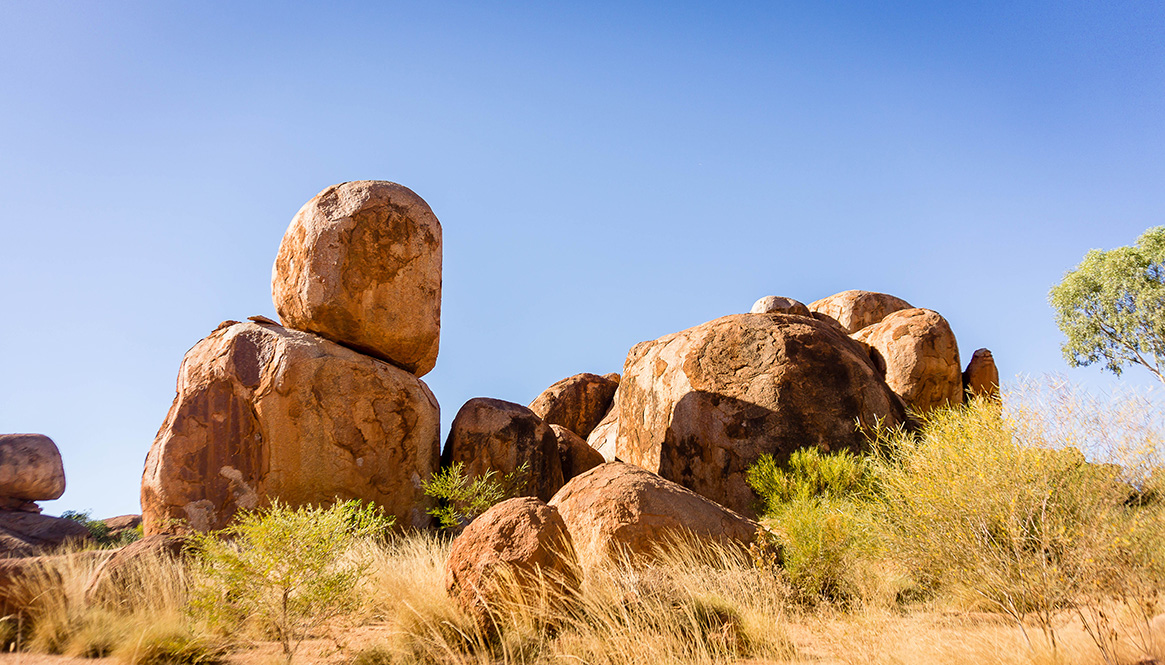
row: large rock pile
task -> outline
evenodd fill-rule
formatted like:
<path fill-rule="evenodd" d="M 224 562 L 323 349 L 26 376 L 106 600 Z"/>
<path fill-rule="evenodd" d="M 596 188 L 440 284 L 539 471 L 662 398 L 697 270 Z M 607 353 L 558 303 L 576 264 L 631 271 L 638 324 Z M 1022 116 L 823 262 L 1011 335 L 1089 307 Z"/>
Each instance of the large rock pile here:
<path fill-rule="evenodd" d="M 18 557 L 32 555 L 45 548 L 53 548 L 71 540 L 89 540 L 89 529 L 78 521 L 41 515 L 41 509 L 35 502 L 60 498 L 65 489 L 65 476 L 61 456 L 56 445 L 49 437 L 39 434 L 0 434 L 0 557 Z"/>
<path fill-rule="evenodd" d="M 180 366 L 176 397 L 147 457 L 142 484 L 143 523 L 145 534 L 221 528 L 237 510 L 259 508 L 276 499 L 295 505 L 355 498 L 382 504 L 401 526 L 425 526 L 431 523 L 421 485 L 437 468 L 439 456 L 439 408 L 435 398 L 419 377 L 434 367 L 439 343 L 441 280 L 441 226 L 427 204 L 409 189 L 387 181 L 346 182 L 323 190 L 297 213 L 282 241 L 273 270 L 272 293 L 283 326 L 259 316 L 246 323 L 227 321 L 189 351 Z"/>

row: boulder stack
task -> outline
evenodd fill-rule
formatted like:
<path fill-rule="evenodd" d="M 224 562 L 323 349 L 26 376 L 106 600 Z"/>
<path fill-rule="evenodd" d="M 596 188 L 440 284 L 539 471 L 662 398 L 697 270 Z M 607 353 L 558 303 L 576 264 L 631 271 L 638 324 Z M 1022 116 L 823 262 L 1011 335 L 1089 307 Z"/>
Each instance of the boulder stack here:
<path fill-rule="evenodd" d="M 0 438 L 0 510 L 21 510 L 31 512 L 41 512 L 34 502 L 59 498 L 65 490 L 65 476 L 61 455 L 55 443 L 47 436 L 40 434 L 2 434 Z"/>
<path fill-rule="evenodd" d="M 548 423 L 563 426 L 585 440 L 607 413 L 611 406 L 613 396 L 619 384 L 618 378 L 614 379 L 589 373 L 582 373 L 559 381 L 549 387 L 530 404 L 529 408 Z"/>

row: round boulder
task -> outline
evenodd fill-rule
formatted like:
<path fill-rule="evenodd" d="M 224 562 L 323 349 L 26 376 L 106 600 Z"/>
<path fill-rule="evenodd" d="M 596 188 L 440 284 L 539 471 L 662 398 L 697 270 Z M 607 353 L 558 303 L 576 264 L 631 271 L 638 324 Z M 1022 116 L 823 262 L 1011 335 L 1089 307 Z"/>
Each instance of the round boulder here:
<path fill-rule="evenodd" d="M 964 398 L 975 397 L 999 398 L 999 373 L 990 350 L 982 348 L 973 352 L 972 357 L 962 375 L 962 381 Z"/>
<path fill-rule="evenodd" d="M 527 607 L 545 597 L 552 601 L 566 600 L 577 595 L 581 582 L 581 574 L 569 533 L 558 510 L 530 496 L 504 501 L 492 507 L 469 524 L 454 541 L 445 568 L 445 588 L 458 606 L 481 623 L 489 623 L 495 612 L 511 602 Z"/>
<path fill-rule="evenodd" d="M 807 306 L 797 300 L 790 298 L 778 296 L 766 296 L 757 300 L 751 308 L 750 313 L 756 314 L 779 313 L 809 317 L 811 314 Z"/>
<path fill-rule="evenodd" d="M 0 438 L 0 497 L 22 501 L 54 500 L 60 497 L 65 489 L 65 477 L 61 455 L 55 443 L 47 436 L 40 434 L 2 434 Z"/>
<path fill-rule="evenodd" d="M 549 387 L 529 405 L 530 409 L 548 423 L 562 426 L 585 439 L 603 418 L 609 409 L 619 382 L 606 377 L 588 373 L 583 373 L 559 381 Z"/>
<path fill-rule="evenodd" d="M 273 269 L 272 284 L 273 302 L 282 321 L 290 328 L 311 332 L 393 364 L 421 377 L 435 366 L 439 342 L 442 274 L 442 227 L 426 202 L 405 186 L 385 181 L 356 181 L 328 187 L 299 210 L 283 237 Z"/>
<path fill-rule="evenodd" d="M 612 462 L 592 469 L 568 482 L 551 500 L 550 505 L 557 508 L 570 533 L 577 550 L 583 557 L 608 556 L 619 558 L 631 554 L 633 560 L 651 559 L 658 551 L 683 538 L 690 537 L 724 543 L 752 544 L 760 527 L 757 523 L 679 485 L 634 465 Z"/>
<path fill-rule="evenodd" d="M 780 314 L 744 314 L 728 316 L 634 347 L 629 354 L 620 386 L 616 455 L 747 516 L 753 517 L 755 496 L 744 479 L 748 468 L 763 454 L 771 454 L 780 462 L 800 447 L 816 447 L 823 451 L 856 450 L 866 447 L 868 431 L 880 425 L 893 426 L 905 420 L 902 400 L 889 389 L 863 346 L 838 329 L 813 318 Z"/>
<path fill-rule="evenodd" d="M 923 413 L 935 408 L 962 402 L 962 388 L 961 367 L 956 339 L 947 321 L 940 315 L 932 310 L 913 308 L 894 312 L 882 320 L 855 333 L 853 338 L 874 348 L 885 362 L 885 381 L 905 402 L 914 412 Z"/>
<path fill-rule="evenodd" d="M 883 319 L 892 312 L 911 308 L 910 303 L 889 294 L 856 290 L 848 290 L 808 304 L 808 308 L 812 313 L 827 316 L 836 321 L 846 332 L 851 334 Z"/>

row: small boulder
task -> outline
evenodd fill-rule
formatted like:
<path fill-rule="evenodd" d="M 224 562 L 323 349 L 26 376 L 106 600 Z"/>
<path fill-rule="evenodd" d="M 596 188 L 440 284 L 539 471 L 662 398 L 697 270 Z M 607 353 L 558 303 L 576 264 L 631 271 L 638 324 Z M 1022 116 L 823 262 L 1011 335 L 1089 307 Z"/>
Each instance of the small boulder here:
<path fill-rule="evenodd" d="M 442 467 L 461 462 L 469 478 L 481 476 L 492 470 L 501 475 L 513 473 L 524 463 L 528 466 L 528 475 L 521 491 L 523 495 L 536 496 L 545 502 L 563 485 L 563 475 L 557 440 L 551 427 L 531 410 L 518 404 L 490 398 L 475 398 L 466 402 L 458 412 L 451 426 L 442 457 Z"/>
<path fill-rule="evenodd" d="M 70 542 L 87 543 L 92 541 L 92 536 L 87 526 L 78 521 L 23 511 L 0 511 L 0 558 L 33 556 L 40 553 L 44 550 L 59 547 Z"/>
<path fill-rule="evenodd" d="M 747 545 L 753 542 L 760 527 L 757 523 L 679 485 L 634 465 L 611 461 L 570 480 L 549 503 L 558 509 L 580 555 L 584 557 L 633 555 L 633 560 L 649 559 L 661 548 L 665 548 L 678 538 L 693 537 L 704 540 Z"/>
<path fill-rule="evenodd" d="M 880 321 L 894 311 L 911 308 L 910 303 L 889 294 L 856 290 L 848 290 L 808 304 L 808 309 L 815 314 L 827 316 L 836 321 L 847 333 L 851 334 L 865 327 Z"/>
<path fill-rule="evenodd" d="M 107 518 L 102 521 L 108 529 L 107 539 L 115 540 L 128 532 L 133 531 L 142 525 L 142 516 L 131 514 Z"/>
<path fill-rule="evenodd" d="M 603 456 L 597 451 L 589 446 L 587 442 L 571 431 L 559 425 L 549 425 L 554 432 L 557 442 L 559 455 L 561 462 L 563 478 L 566 482 L 578 475 L 605 462 Z"/>
<path fill-rule="evenodd" d="M 905 402 L 911 409 L 920 414 L 935 408 L 962 403 L 962 383 L 957 342 L 949 325 L 943 317 L 932 310 L 912 308 L 893 312 L 880 321 L 855 333 L 853 338 L 874 348 L 885 362 L 885 381 Z"/>
<path fill-rule="evenodd" d="M 778 313 L 810 317 L 811 313 L 806 305 L 794 299 L 780 296 L 766 296 L 757 300 L 751 308 L 750 313 L 757 314 Z"/>
<path fill-rule="evenodd" d="M 588 373 L 583 373 L 559 381 L 549 387 L 530 404 L 529 408 L 549 424 L 556 424 L 564 427 L 585 439 L 602 419 L 610 408 L 613 396 L 619 384 L 608 378 Z"/>
<path fill-rule="evenodd" d="M 495 611 L 511 602 L 527 606 L 541 601 L 544 589 L 552 602 L 567 600 L 577 595 L 581 582 L 581 573 L 568 530 L 557 510 L 534 497 L 508 499 L 492 507 L 473 521 L 454 540 L 445 568 L 445 589 L 458 606 L 482 624 L 490 624 Z"/>
<path fill-rule="evenodd" d="M 292 221 L 281 242 L 272 275 L 272 297 L 280 319 L 290 328 L 311 332 L 403 368 L 419 377 L 429 372 L 436 363 L 439 341 L 442 274 L 442 227 L 426 202 L 405 186 L 385 181 L 356 181 L 328 187 L 301 208 Z"/>
<path fill-rule="evenodd" d="M 0 497 L 25 502 L 58 499 L 65 491 L 65 477 L 61 455 L 56 445 L 49 437 L 39 434 L 2 434 L 0 438 Z"/>
<path fill-rule="evenodd" d="M 990 350 L 982 348 L 974 351 L 971 359 L 962 375 L 962 382 L 964 398 L 975 397 L 998 398 L 1000 394 L 999 387 L 999 374 Z"/>

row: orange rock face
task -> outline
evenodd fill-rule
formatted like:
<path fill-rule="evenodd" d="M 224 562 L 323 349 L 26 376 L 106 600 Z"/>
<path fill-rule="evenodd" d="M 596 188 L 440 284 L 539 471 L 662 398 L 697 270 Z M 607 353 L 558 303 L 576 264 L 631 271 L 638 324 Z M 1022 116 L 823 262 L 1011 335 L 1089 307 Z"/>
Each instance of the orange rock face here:
<path fill-rule="evenodd" d="M 527 407 L 501 400 L 485 398 L 474 398 L 465 403 L 457 414 L 451 426 L 442 458 L 443 467 L 459 462 L 463 464 L 465 471 L 470 478 L 481 476 L 493 469 L 499 476 L 512 473 L 525 462 L 529 471 L 523 494 L 547 500 L 564 484 L 557 440 L 551 427 Z"/>
<path fill-rule="evenodd" d="M 781 314 L 745 314 L 725 317 L 634 347 L 627 357 L 619 390 L 619 410 L 615 452 L 619 459 L 642 467 L 751 518 L 755 496 L 744 479 L 747 468 L 766 452 L 781 460 L 798 448 L 815 446 L 824 451 L 863 448 L 867 436 L 857 428 L 901 423 L 906 415 L 901 401 L 886 385 L 864 347 L 836 328 L 815 319 Z"/>
<path fill-rule="evenodd" d="M 401 527 L 423 527 L 432 523 L 421 485 L 439 466 L 439 408 L 427 385 L 407 372 L 311 334 L 267 324 L 228 322 L 193 347 L 181 363 L 175 399 L 147 456 L 142 485 L 143 522 L 145 534 L 218 529 L 227 525 L 237 510 L 263 507 L 274 497 L 290 505 L 329 504 L 336 500 L 361 499 L 382 505 Z"/>
<path fill-rule="evenodd" d="M 524 497 L 507 500 L 492 507 L 469 524 L 454 541 L 445 569 L 445 586 L 448 593 L 461 608 L 482 623 L 488 623 L 493 613 L 511 602 L 529 605 L 539 602 L 543 584 L 551 596 L 565 600 L 577 594 L 581 581 L 581 574 L 569 532 L 557 510 L 534 498 Z"/>
<path fill-rule="evenodd" d="M 813 313 L 827 316 L 837 321 L 847 333 L 852 333 L 880 321 L 893 312 L 911 308 L 910 304 L 903 300 L 888 294 L 851 289 L 808 304 L 808 308 Z"/>
<path fill-rule="evenodd" d="M 971 359 L 962 375 L 962 383 L 964 391 L 964 396 L 973 396 L 995 398 L 999 398 L 999 374 L 990 350 L 982 348 L 974 352 Z"/>
<path fill-rule="evenodd" d="M 961 367 L 956 339 L 947 321 L 932 310 L 913 308 L 894 312 L 877 323 L 866 327 L 854 334 L 853 338 L 875 348 L 885 362 L 885 381 L 915 412 L 924 413 L 934 408 L 961 403 L 962 390 Z"/>
<path fill-rule="evenodd" d="M 551 501 L 561 515 L 580 555 L 584 557 L 633 555 L 637 559 L 651 556 L 679 536 L 694 536 L 700 539 L 748 544 L 755 539 L 759 524 L 687 489 L 634 465 L 612 462 L 597 467 L 569 481 Z"/>
<path fill-rule="evenodd" d="M 273 268 L 272 291 L 276 311 L 286 326 L 318 335 L 393 364 L 421 377 L 435 366 L 439 345 L 442 268 L 442 234 L 439 222 L 426 202 L 405 186 L 383 181 L 359 181 L 330 186 L 302 207 L 286 230 Z"/>
<path fill-rule="evenodd" d="M 562 426 L 585 439 L 603 418 L 610 408 L 613 396 L 618 386 L 619 381 L 589 373 L 583 373 L 556 382 L 541 394 L 529 405 L 530 409 L 548 423 Z"/>
<path fill-rule="evenodd" d="M 562 426 L 550 424 L 556 438 L 564 481 L 568 481 L 578 475 L 605 462 L 602 455 L 596 450 L 592 448 L 580 437 Z"/>

